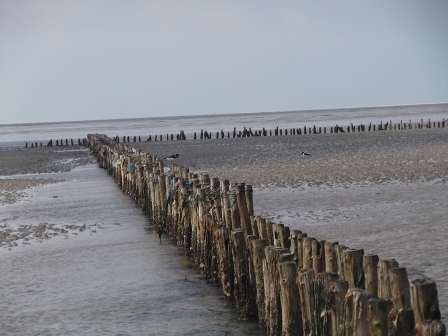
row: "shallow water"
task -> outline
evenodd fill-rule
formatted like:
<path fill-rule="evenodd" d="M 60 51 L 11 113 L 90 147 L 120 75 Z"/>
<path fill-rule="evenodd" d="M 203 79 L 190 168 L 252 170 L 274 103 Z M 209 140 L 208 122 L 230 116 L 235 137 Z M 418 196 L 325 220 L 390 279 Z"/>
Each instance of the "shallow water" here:
<path fill-rule="evenodd" d="M 12 227 L 28 224 L 48 223 L 56 227 L 87 225 L 86 231 L 73 230 L 39 242 L 37 238 L 28 241 L 18 240 L 18 247 L 0 247 L 0 330 L 2 335 L 264 335 L 264 331 L 257 324 L 238 321 L 235 309 L 223 296 L 218 288 L 205 282 L 200 274 L 191 264 L 188 257 L 165 237 L 160 244 L 157 234 L 150 233 L 148 221 L 128 196 L 123 195 L 106 172 L 94 165 L 77 168 L 70 173 L 45 175 L 59 178 L 63 177 L 69 181 L 40 187 L 28 192 L 28 197 L 18 203 L 0 207 L 0 218 L 3 224 Z"/>

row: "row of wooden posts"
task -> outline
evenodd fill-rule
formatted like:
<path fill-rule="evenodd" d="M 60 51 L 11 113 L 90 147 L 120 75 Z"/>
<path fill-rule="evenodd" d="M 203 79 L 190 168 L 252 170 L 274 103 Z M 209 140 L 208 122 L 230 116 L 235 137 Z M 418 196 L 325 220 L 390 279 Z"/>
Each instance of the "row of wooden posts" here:
<path fill-rule="evenodd" d="M 428 278 L 417 279 L 409 283 L 406 268 L 400 267 L 397 261 L 392 259 L 380 260 L 377 255 L 366 255 L 362 249 L 353 249 L 335 242 L 319 241 L 298 230 L 292 230 L 282 224 L 274 223 L 254 214 L 252 186 L 241 183 L 231 183 L 227 180 L 212 178 L 207 174 L 196 174 L 183 167 L 173 166 L 166 174 L 163 160 L 99 134 L 90 134 L 87 141 L 90 148 L 95 154 L 101 167 L 107 169 L 123 192 L 131 196 L 149 218 L 151 223 L 171 237 L 180 246 L 190 252 L 195 262 L 202 270 L 206 278 L 220 284 L 224 294 L 234 301 L 241 319 L 257 320 L 266 330 L 268 335 L 345 335 L 445 335 L 445 326 L 441 321 L 436 283 Z"/>
<path fill-rule="evenodd" d="M 377 125 L 371 123 L 367 126 L 362 124 L 356 126 L 352 124 L 345 129 L 337 125 L 328 129 L 330 133 L 358 132 L 369 131 L 399 130 L 431 128 L 446 128 L 448 120 L 444 120 L 436 122 L 429 119 L 424 123 L 422 118 L 419 123 L 403 122 L 393 124 L 391 121 L 386 123 L 381 122 Z M 273 136 L 311 134 L 318 134 L 327 133 L 327 127 L 312 127 L 303 126 L 303 132 L 301 128 L 281 129 L 277 127 L 273 130 L 262 129 L 253 131 L 249 128 L 244 127 L 243 130 L 236 130 L 236 126 L 232 132 L 225 132 L 222 130 L 216 133 L 216 139 L 221 138 L 253 137 L 256 136 Z M 166 134 L 165 138 L 162 134 L 153 136 L 149 135 L 145 142 L 156 141 L 163 141 L 164 137 L 166 141 L 181 140 L 187 140 L 184 130 L 176 134 Z M 142 142 L 142 136 L 123 136 L 121 137 L 117 135 L 112 139 L 116 142 L 121 142 L 125 143 L 134 142 Z M 73 139 L 56 139 L 55 142 L 51 138 L 45 146 L 50 147 L 55 143 L 56 146 L 69 146 L 69 142 L 72 147 L 75 143 Z M 212 139 L 213 133 L 205 130 L 201 130 L 198 136 L 196 131 L 193 134 L 193 140 L 200 139 Z M 43 147 L 43 143 L 34 142 L 29 145 L 26 141 L 25 148 L 31 147 L 32 148 Z M 77 145 L 85 145 L 85 139 L 77 139 Z"/>
<path fill-rule="evenodd" d="M 60 142 L 58 138 L 56 141 L 55 139 L 55 145 L 58 146 L 69 146 L 69 140 L 67 139 L 60 139 Z M 77 143 L 77 145 L 86 145 L 85 141 L 87 140 L 78 138 Z M 29 144 L 31 148 L 35 148 L 39 147 L 38 142 L 33 142 Z M 48 141 L 46 146 L 49 147 L 53 146 L 53 139 L 52 139 Z M 75 143 L 73 139 L 70 139 L 70 145 L 74 147 Z M 26 148 L 28 148 L 28 142 L 26 142 L 25 147 Z M 40 143 L 40 147 L 43 147 L 43 143 L 41 141 Z"/>
<path fill-rule="evenodd" d="M 337 125 L 328 129 L 330 133 L 358 132 L 371 131 L 400 130 L 412 129 L 435 128 L 446 128 L 448 120 L 444 120 L 436 122 L 429 119 L 425 123 L 422 118 L 419 123 L 410 121 L 406 122 L 392 123 L 392 121 L 384 123 L 382 121 L 378 124 L 372 124 L 366 125 L 362 124 L 355 126 L 353 123 L 345 128 Z M 303 126 L 303 131 L 302 128 L 281 129 L 277 127 L 273 130 L 268 130 L 264 129 L 254 131 L 250 128 L 243 127 L 243 130 L 237 130 L 235 126 L 233 131 L 224 132 L 223 130 L 216 132 L 215 139 L 222 138 L 250 137 L 259 136 L 273 136 L 311 134 L 318 134 L 327 133 L 327 127 L 311 127 Z M 159 134 L 154 136 L 150 135 L 146 140 L 140 136 L 115 136 L 113 141 L 126 143 L 132 142 L 142 142 L 142 140 L 147 142 L 154 141 L 162 141 L 166 138 L 166 141 L 181 140 L 188 140 L 183 130 L 176 134 L 166 134 L 166 136 Z M 213 133 L 202 129 L 198 135 L 196 131 L 193 134 L 193 140 L 200 139 L 213 139 Z"/>

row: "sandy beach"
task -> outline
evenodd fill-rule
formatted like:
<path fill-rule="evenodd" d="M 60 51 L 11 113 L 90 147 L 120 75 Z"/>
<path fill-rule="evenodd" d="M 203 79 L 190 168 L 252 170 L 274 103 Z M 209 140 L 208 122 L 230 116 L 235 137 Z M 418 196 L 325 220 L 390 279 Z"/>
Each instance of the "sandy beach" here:
<path fill-rule="evenodd" d="M 143 142 L 130 144 L 162 158 L 175 153 L 181 154 L 176 163 L 190 168 L 190 172 L 208 172 L 211 177 L 227 178 L 231 181 L 253 185 L 255 212 L 275 222 L 283 223 L 294 229 L 299 229 L 318 239 L 336 241 L 353 248 L 364 248 L 366 253 L 378 254 L 382 258 L 395 258 L 402 266 L 407 267 L 410 279 L 425 275 L 436 280 L 438 287 L 442 313 L 445 318 L 448 314 L 448 285 L 445 274 L 448 264 L 448 229 L 446 225 L 448 197 L 448 129 L 432 129 L 311 135 L 176 141 Z M 11 174 L 32 174 L 54 171 L 65 171 L 93 160 L 86 149 L 63 151 L 56 149 L 26 149 L 2 150 L 1 175 L 10 175 L 0 179 L 1 193 L 0 201 L 5 205 L 27 196 L 27 188 L 47 183 L 60 182 L 56 179 L 49 179 Z M 309 152 L 312 156 L 301 156 L 302 151 Z"/>

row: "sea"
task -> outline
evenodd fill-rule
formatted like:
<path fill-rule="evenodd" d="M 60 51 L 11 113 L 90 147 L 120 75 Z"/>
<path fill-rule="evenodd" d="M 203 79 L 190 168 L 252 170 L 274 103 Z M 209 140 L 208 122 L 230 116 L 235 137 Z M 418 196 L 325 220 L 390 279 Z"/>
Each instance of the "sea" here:
<path fill-rule="evenodd" d="M 256 322 L 240 321 L 233 303 L 225 298 L 217 285 L 208 282 L 193 264 L 187 254 L 166 237 L 159 241 L 148 220 L 130 198 L 122 193 L 105 171 L 93 163 L 62 173 L 52 173 L 3 176 L 0 170 L 0 178 L 49 178 L 63 181 L 26 190 L 25 195 L 16 203 L 0 206 L 0 228 L 45 225 L 51 237 L 22 241 L 12 248 L 0 247 L 0 335 L 264 335 L 265 331 Z M 6 125 L 0 125 L 0 147 L 17 148 L 29 143 L 45 143 L 51 139 L 83 139 L 90 133 L 102 133 L 111 137 L 177 134 L 183 130 L 188 137 L 203 130 L 210 132 L 241 130 L 245 127 L 253 129 L 297 128 L 371 123 L 427 120 L 442 121 L 448 117 L 448 104 L 431 105 L 243 114 L 85 121 Z M 65 233 L 55 229 L 66 228 Z"/>

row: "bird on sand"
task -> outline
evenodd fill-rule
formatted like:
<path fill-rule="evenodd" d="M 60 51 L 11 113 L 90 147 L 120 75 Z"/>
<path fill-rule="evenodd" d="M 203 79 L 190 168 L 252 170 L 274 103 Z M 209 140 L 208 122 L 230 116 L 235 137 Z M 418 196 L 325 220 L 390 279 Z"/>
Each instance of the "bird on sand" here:
<path fill-rule="evenodd" d="M 165 160 L 172 161 L 178 158 L 179 156 L 179 154 L 173 154 L 173 155 L 166 157 L 165 156 Z"/>
<path fill-rule="evenodd" d="M 310 156 L 312 155 L 303 151 L 302 152 L 302 156 Z"/>

